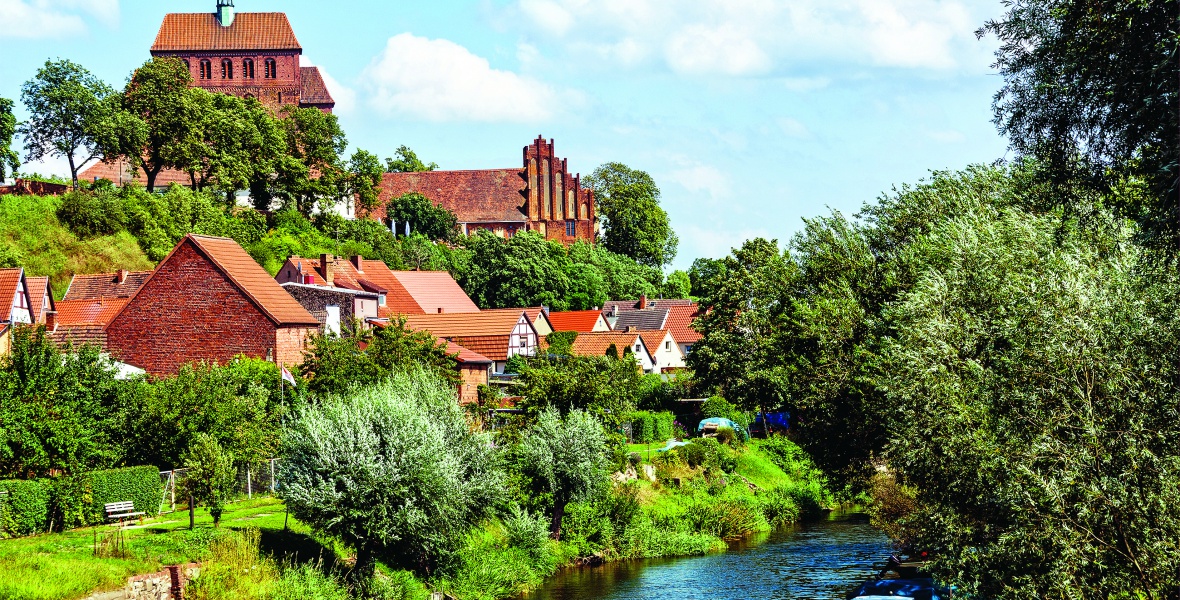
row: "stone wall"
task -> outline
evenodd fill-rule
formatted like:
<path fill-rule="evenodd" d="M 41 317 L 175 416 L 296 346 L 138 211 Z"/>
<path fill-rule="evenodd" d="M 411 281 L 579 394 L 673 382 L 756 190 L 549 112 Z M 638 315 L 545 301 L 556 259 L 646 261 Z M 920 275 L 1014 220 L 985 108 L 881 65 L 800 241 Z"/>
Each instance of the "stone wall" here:
<path fill-rule="evenodd" d="M 182 590 L 187 583 L 199 575 L 200 567 L 196 563 L 187 565 L 171 566 L 160 572 L 132 577 L 123 589 L 113 591 L 97 593 L 90 596 L 84 600 L 180 600 L 183 596 Z"/>

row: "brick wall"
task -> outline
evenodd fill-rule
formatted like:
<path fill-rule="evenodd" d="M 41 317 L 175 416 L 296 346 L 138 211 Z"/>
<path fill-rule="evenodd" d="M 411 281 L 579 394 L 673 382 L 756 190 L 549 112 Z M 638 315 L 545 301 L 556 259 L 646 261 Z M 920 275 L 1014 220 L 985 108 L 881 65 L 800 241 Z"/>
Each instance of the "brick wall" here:
<path fill-rule="evenodd" d="M 156 56 L 166 56 L 183 59 L 188 62 L 193 85 L 210 91 L 242 97 L 258 98 L 264 105 L 274 108 L 284 105 L 299 104 L 302 89 L 299 62 L 299 55 L 293 52 L 261 54 L 200 52 L 157 52 Z M 233 79 L 223 79 L 221 68 L 223 58 L 231 60 L 234 67 Z M 276 60 L 277 77 L 270 79 L 265 77 L 265 62 L 268 58 Z M 200 79 L 200 64 L 202 60 L 210 60 L 213 78 L 209 79 Z M 244 77 L 244 62 L 247 58 L 254 61 L 254 78 Z"/>
<path fill-rule="evenodd" d="M 308 338 L 319 332 L 318 328 L 310 327 L 287 327 L 278 329 L 276 333 L 276 348 L 275 359 L 278 363 L 292 370 L 303 362 Z"/>
<path fill-rule="evenodd" d="M 302 349 L 308 328 L 284 330 L 283 346 L 276 348 L 276 327 L 232 282 L 198 252 L 191 241 L 186 240 L 159 269 L 122 313 L 107 327 L 107 348 L 118 359 L 157 375 L 174 375 L 184 364 L 201 361 L 226 364 L 239 354 L 263 359 L 272 348 L 281 362 L 292 365 L 300 363 L 301 357 L 291 358 Z"/>
<path fill-rule="evenodd" d="M 471 364 L 459 364 L 458 368 L 461 380 L 459 387 L 459 396 L 460 404 L 463 405 L 474 403 L 478 401 L 478 387 L 481 385 L 487 385 L 489 381 L 488 376 L 488 369 L 489 365 Z"/>

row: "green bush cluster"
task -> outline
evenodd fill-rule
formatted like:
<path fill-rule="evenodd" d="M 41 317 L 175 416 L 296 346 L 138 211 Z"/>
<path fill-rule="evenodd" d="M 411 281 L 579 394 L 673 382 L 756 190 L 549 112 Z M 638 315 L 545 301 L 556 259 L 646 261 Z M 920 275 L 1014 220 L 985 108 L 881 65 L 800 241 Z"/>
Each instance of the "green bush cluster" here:
<path fill-rule="evenodd" d="M 163 489 L 158 470 L 154 467 L 147 466 L 91 472 L 77 476 L 21 481 L 0 481 L 0 491 L 7 491 L 8 495 L 0 503 L 0 534 L 14 537 L 104 523 L 106 519 L 105 504 L 131 500 L 135 507 L 134 511 L 153 515 L 159 512 Z"/>
<path fill-rule="evenodd" d="M 751 420 L 748 414 L 739 410 L 736 406 L 721 396 L 714 396 L 707 399 L 702 406 L 702 414 L 703 418 L 727 418 L 744 428 L 748 428 Z"/>
<path fill-rule="evenodd" d="M 663 412 L 637 411 L 631 414 L 632 438 L 635 443 L 647 443 L 664 442 L 672 437 L 673 431 L 674 415 L 670 412 Z"/>

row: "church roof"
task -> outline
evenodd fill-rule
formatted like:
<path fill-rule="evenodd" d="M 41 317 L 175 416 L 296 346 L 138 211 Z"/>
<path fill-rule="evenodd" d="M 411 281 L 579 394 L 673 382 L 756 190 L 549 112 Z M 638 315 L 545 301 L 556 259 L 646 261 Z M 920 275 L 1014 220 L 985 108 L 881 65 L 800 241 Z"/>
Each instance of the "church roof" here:
<path fill-rule="evenodd" d="M 219 25 L 215 13 L 172 13 L 166 15 L 151 50 L 153 52 L 198 51 L 302 50 L 285 13 L 239 13 L 229 27 Z"/>
<path fill-rule="evenodd" d="M 380 201 L 382 208 L 390 200 L 408 193 L 418 193 L 456 214 L 459 222 L 468 223 L 527 222 L 527 216 L 522 210 L 526 199 L 521 193 L 526 187 L 519 168 L 463 171 L 442 171 L 407 173 L 386 173 L 383 178 Z M 371 213 L 374 218 L 384 219 L 384 208 Z"/>
<path fill-rule="evenodd" d="M 300 101 L 301 105 L 334 105 L 334 100 L 327 88 L 321 73 L 318 67 L 301 67 L 301 92 Z"/>

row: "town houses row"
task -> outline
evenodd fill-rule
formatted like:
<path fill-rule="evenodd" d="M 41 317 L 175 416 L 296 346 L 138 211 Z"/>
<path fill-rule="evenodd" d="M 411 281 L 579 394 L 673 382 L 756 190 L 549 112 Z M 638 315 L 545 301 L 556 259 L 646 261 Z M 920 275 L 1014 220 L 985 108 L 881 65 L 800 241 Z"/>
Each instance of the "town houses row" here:
<path fill-rule="evenodd" d="M 645 373 L 671 373 L 685 367 L 685 357 L 700 336 L 691 326 L 698 307 L 689 300 L 622 301 L 609 303 L 600 310 L 552 312 L 544 307 L 480 310 L 447 272 L 393 271 L 381 261 L 323 255 L 314 258 L 291 256 L 274 278 L 232 239 L 188 234 L 154 271 L 75 275 L 61 300 L 56 300 L 48 277 L 28 277 L 22 268 L 0 269 L 0 292 L 13 300 L 0 311 L 0 353 L 10 352 L 13 327 L 42 324 L 58 344 L 97 344 L 127 372 L 167 377 L 188 363 L 226 363 L 239 356 L 267 359 L 291 369 L 302 363 L 310 336 L 321 333 L 347 334 L 349 322 L 368 328 L 388 326 L 392 319 L 404 318 L 408 329 L 427 332 L 445 342 L 461 376 L 459 395 L 464 404 L 476 400 L 478 388 L 504 372 L 511 356 L 531 357 L 547 351 L 546 336 L 556 331 L 577 332 L 570 353 L 584 356 L 631 355 Z"/>

